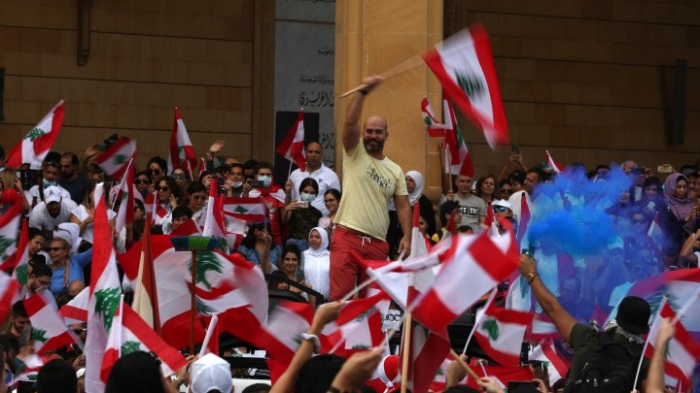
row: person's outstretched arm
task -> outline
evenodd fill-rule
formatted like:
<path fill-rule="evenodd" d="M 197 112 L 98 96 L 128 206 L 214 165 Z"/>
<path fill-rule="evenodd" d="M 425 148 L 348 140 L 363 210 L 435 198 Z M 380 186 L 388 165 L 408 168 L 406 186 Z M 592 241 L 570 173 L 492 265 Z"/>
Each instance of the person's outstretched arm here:
<path fill-rule="evenodd" d="M 664 318 L 661 323 L 661 326 L 656 340 L 654 353 L 650 365 L 646 381 L 646 393 L 664 393 L 664 378 L 665 348 L 670 339 L 675 335 L 675 327 L 669 322 L 671 322 L 668 318 Z"/>
<path fill-rule="evenodd" d="M 363 78 L 363 84 L 368 85 L 364 89 L 360 90 L 347 109 L 342 136 L 343 145 L 345 152 L 352 151 L 356 148 L 360 140 L 360 118 L 365 97 L 368 94 L 376 88 L 384 80 L 378 76 Z"/>

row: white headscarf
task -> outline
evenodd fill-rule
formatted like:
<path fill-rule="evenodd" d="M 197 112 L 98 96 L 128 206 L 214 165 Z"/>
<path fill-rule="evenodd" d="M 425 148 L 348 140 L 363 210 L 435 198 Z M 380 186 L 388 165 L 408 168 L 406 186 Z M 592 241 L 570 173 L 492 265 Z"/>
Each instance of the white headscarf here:
<path fill-rule="evenodd" d="M 328 251 L 329 241 L 328 234 L 327 230 L 321 227 L 315 227 L 309 232 L 309 237 L 313 231 L 317 231 L 319 234 L 322 240 L 321 246 L 315 249 L 311 247 L 307 251 L 312 255 L 317 256 L 321 256 L 325 255 L 330 252 Z"/>
<path fill-rule="evenodd" d="M 79 235 L 80 231 L 79 225 L 72 223 L 61 223 L 54 230 L 53 234 L 54 238 L 60 238 L 64 240 L 68 243 L 70 247 L 69 254 L 71 256 L 76 254 L 81 243 L 82 239 Z"/>
<path fill-rule="evenodd" d="M 409 193 L 409 198 L 410 204 L 412 207 L 417 200 L 421 197 L 423 189 L 423 176 L 419 172 L 415 171 L 410 171 L 406 173 L 406 177 L 411 177 L 414 181 L 416 185 L 414 191 Z"/>

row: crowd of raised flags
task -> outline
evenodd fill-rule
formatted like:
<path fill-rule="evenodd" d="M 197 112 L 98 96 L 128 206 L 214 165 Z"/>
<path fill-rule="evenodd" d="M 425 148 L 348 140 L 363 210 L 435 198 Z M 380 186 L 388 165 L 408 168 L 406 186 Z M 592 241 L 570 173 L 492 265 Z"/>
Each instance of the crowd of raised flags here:
<path fill-rule="evenodd" d="M 85 391 L 103 392 L 111 370 L 120 357 L 135 351 L 153 352 L 160 360 L 163 376 L 169 377 L 188 364 L 180 349 L 201 346 L 200 354 L 222 354 L 218 336 L 225 331 L 266 352 L 273 384 L 288 372 L 305 341 L 314 341 L 318 353 L 347 357 L 386 345 L 385 356 L 367 383 L 379 391 L 398 391 L 402 385 L 417 393 L 445 389 L 448 364 L 462 359 L 452 348 L 447 327 L 478 303 L 480 307 L 462 354 L 473 340 L 490 361 L 486 366 L 472 355 L 468 377 L 457 383 L 478 388 L 482 377 L 492 377 L 503 389 L 509 381 L 547 376 L 550 384 L 566 378 L 571 358 L 560 345 L 558 334 L 539 334 L 538 325 L 552 333 L 551 323 L 534 305 L 526 310 L 505 306 L 498 284 L 511 283 L 510 294 L 529 290 L 516 273 L 524 235 L 568 205 L 587 206 L 586 195 L 575 194 L 576 175 L 546 152 L 547 167 L 565 185 L 547 194 L 546 184 L 533 203 L 532 217 L 526 204 L 516 222 L 496 218 L 490 207 L 481 227 L 472 234 L 458 233 L 454 213 L 442 239 L 433 245 L 418 228 L 421 213 L 418 202 L 414 204 L 411 257 L 404 261 L 369 261 L 356 257 L 371 278 L 343 301 L 334 320 L 324 326 L 318 337 L 307 337 L 314 320 L 314 306 L 305 302 L 283 302 L 269 312 L 268 284 L 262 270 L 235 251 L 251 223 L 269 222 L 270 210 L 262 195 L 234 197 L 221 195 L 216 177 L 211 180 L 202 220 L 181 225 L 168 235 L 150 233 L 157 216 L 164 216 L 155 191 L 142 199 L 136 187 L 137 140 L 122 136 L 96 156 L 93 161 L 113 180 L 112 193 L 99 183 L 94 192 L 94 231 L 90 283 L 59 309 L 49 291 L 27 294 L 29 230 L 20 200 L 12 201 L 0 218 L 0 299 L 0 319 L 8 317 L 15 302 L 22 302 L 31 324 L 35 355 L 24 360 L 27 368 L 11 382 L 33 380 L 43 364 L 59 349 L 67 346 L 85 354 Z M 474 177 L 473 159 L 461 134 L 451 102 L 482 130 L 491 148 L 510 142 L 488 40 L 483 27 L 475 26 L 445 41 L 441 47 L 423 56 L 444 87 L 442 123 L 425 97 L 420 106 L 428 134 L 443 141 L 446 174 Z M 631 283 L 628 294 L 646 298 L 656 311 L 644 354 L 653 358 L 661 318 L 671 318 L 677 329 L 666 350 L 666 385 L 691 388 L 700 352 L 700 312 L 698 268 L 661 273 Z M 65 105 L 62 100 L 9 152 L 3 165 L 6 170 L 40 169 L 60 131 Z M 175 119 L 168 151 L 167 173 L 183 169 L 192 180 L 207 172 L 208 159 L 198 160 L 178 108 L 174 108 Z M 304 171 L 304 110 L 276 151 Z M 138 198 L 145 214 L 143 235 L 118 250 L 114 237 L 133 230 Z M 543 367 L 522 365 L 523 343 L 531 344 L 527 355 Z M 84 344 L 70 326 L 88 326 Z M 663 231 L 658 216 L 648 230 L 650 236 Z M 392 353 L 387 341 L 393 336 L 399 337 L 400 349 Z M 386 324 L 386 315 L 400 315 L 397 325 Z M 316 299 L 316 307 L 328 299 Z M 602 311 L 599 324 L 608 316 Z M 606 188 L 602 175 L 599 187 Z"/>

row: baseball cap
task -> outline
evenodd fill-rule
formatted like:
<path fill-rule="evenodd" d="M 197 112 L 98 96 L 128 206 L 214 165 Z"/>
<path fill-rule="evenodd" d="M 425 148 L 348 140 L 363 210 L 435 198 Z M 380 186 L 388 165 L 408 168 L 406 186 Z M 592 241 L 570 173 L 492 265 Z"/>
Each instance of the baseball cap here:
<path fill-rule="evenodd" d="M 627 296 L 621 301 L 616 318 L 618 325 L 627 331 L 636 334 L 646 334 L 649 330 L 648 322 L 650 318 L 651 312 L 649 304 L 644 299 L 634 296 Z"/>
<path fill-rule="evenodd" d="M 197 360 L 192 366 L 191 373 L 191 388 L 193 393 L 206 393 L 212 390 L 218 390 L 224 393 L 231 392 L 233 384 L 229 363 L 217 356 L 210 353 Z"/>
<path fill-rule="evenodd" d="M 58 187 L 54 186 L 48 186 L 44 191 L 44 199 L 46 204 L 53 202 L 60 202 L 61 198 L 61 193 Z"/>
<path fill-rule="evenodd" d="M 491 203 L 491 205 L 492 207 L 497 206 L 504 207 L 512 211 L 513 209 L 512 205 L 510 202 L 500 199 L 502 200 L 497 200 Z"/>

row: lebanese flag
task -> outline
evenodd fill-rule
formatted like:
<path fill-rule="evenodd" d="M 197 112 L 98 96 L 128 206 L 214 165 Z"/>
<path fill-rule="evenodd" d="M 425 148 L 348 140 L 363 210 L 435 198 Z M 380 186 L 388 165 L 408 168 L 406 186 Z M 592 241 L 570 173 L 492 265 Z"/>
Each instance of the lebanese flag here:
<path fill-rule="evenodd" d="M 210 187 L 207 207 L 203 232 L 203 236 L 208 237 L 217 237 L 223 239 L 227 239 L 227 232 L 224 220 L 223 211 L 223 202 L 218 196 L 217 180 L 213 177 Z"/>
<path fill-rule="evenodd" d="M 555 173 L 559 174 L 565 170 L 565 166 L 562 164 L 554 160 L 548 150 L 545 150 L 547 158 L 547 163 L 550 169 L 554 171 Z"/>
<path fill-rule="evenodd" d="M 281 156 L 294 163 L 300 168 L 302 172 L 305 171 L 305 157 L 304 140 L 305 136 L 304 125 L 304 112 L 302 108 L 293 126 L 277 148 L 276 153 Z"/>
<path fill-rule="evenodd" d="M 197 167 L 197 158 L 186 128 L 177 107 L 173 107 L 175 117 L 170 142 L 169 154 L 167 162 L 168 168 L 168 173 L 172 173 L 173 169 L 180 168 L 187 171 L 192 174 L 192 169 Z"/>
<path fill-rule="evenodd" d="M 484 226 L 490 229 L 488 230 L 490 230 L 495 226 L 496 230 L 495 234 L 498 234 L 498 230 L 497 232 L 498 227 L 496 221 L 495 223 L 495 218 L 491 202 L 490 202 L 488 203 L 487 204 L 487 212 L 486 216 L 484 220 Z"/>
<path fill-rule="evenodd" d="M 76 344 L 82 348 L 82 343 L 72 330 L 68 329 L 63 319 L 60 317 L 55 308 L 53 299 L 47 299 L 46 296 L 51 296 L 50 292 L 44 291 L 35 294 L 23 301 L 25 307 L 29 318 L 31 322 L 32 336 L 36 353 L 41 355 L 46 352 L 51 351 L 69 344 Z"/>
<path fill-rule="evenodd" d="M 5 164 L 6 168 L 18 169 L 24 164 L 31 164 L 30 168 L 36 170 L 40 169 L 42 162 L 51 148 L 61 128 L 64 115 L 64 101 L 60 100 L 42 120 L 16 145 L 12 149 L 7 156 L 7 160 Z"/>
<path fill-rule="evenodd" d="M 445 138 L 445 125 L 437 120 L 435 116 L 432 108 L 430 104 L 427 96 L 422 99 L 421 104 L 421 109 L 423 120 L 426 126 L 426 128 L 430 137 L 436 137 Z"/>
<path fill-rule="evenodd" d="M 261 332 L 262 338 L 258 343 L 261 348 L 265 349 L 268 355 L 286 365 L 290 364 L 291 361 L 302 342 L 301 334 L 307 332 L 313 320 L 314 314 L 313 307 L 307 303 L 284 301 L 277 306 L 271 314 L 267 325 Z"/>
<path fill-rule="evenodd" d="M 247 197 L 227 197 L 223 199 L 223 211 L 225 215 L 249 222 L 266 222 L 268 216 L 266 206 L 262 197 L 257 197 L 253 198 Z"/>
<path fill-rule="evenodd" d="M 161 329 L 159 313 L 156 279 L 156 275 L 151 250 L 151 240 L 150 227 L 146 226 L 141 244 L 141 252 L 135 291 L 134 298 L 132 303 L 133 309 L 144 321 L 149 327 L 160 333 Z"/>
<path fill-rule="evenodd" d="M 11 266 L 13 270 L 12 274 L 12 278 L 20 284 L 22 290 L 24 290 L 28 277 L 27 271 L 29 259 L 28 248 L 28 222 L 23 219 L 17 248 L 14 253 L 13 261 Z M 0 270 L 5 270 L 1 266 Z"/>
<path fill-rule="evenodd" d="M 122 179 L 123 175 L 127 169 L 131 161 L 137 153 L 137 143 L 135 139 L 125 137 L 121 137 L 114 142 L 111 146 L 95 158 L 95 163 L 104 170 L 104 172 L 115 180 Z M 133 180 L 130 184 L 129 185 L 133 184 Z"/>
<path fill-rule="evenodd" d="M 114 344 L 105 353 L 105 363 L 102 364 L 102 373 L 106 378 L 111 370 L 111 368 L 118 358 L 136 351 L 142 351 L 155 354 L 156 358 L 161 362 L 161 370 L 165 378 L 175 373 L 178 370 L 187 365 L 187 361 L 179 351 L 169 345 L 141 319 L 139 315 L 126 304 L 121 304 L 121 326 L 115 326 L 115 331 L 120 333 L 113 342 Z"/>
<path fill-rule="evenodd" d="M 445 158 L 447 161 L 445 167 L 449 174 L 457 174 L 472 177 L 474 176 L 474 168 L 472 159 L 460 129 L 458 125 L 455 113 L 448 99 L 443 99 L 443 108 L 445 120 Z"/>
<path fill-rule="evenodd" d="M 126 225 L 131 225 L 134 220 L 134 192 L 133 188 L 134 176 L 134 171 L 132 167 L 133 159 L 130 159 L 123 173 L 126 173 L 126 176 L 122 176 L 121 180 L 118 186 L 119 189 L 117 197 L 120 201 L 119 209 L 117 213 L 115 227 L 115 232 L 119 234 Z"/>
<path fill-rule="evenodd" d="M 8 275 L 0 270 L 0 320 L 4 320 L 10 312 L 14 299 L 17 294 L 20 287 L 19 283 L 13 279 Z"/>
<path fill-rule="evenodd" d="M 486 354 L 502 366 L 517 367 L 520 361 L 520 353 L 525 333 L 528 327 L 534 318 L 534 314 L 497 307 L 494 303 L 492 298 L 485 307 L 483 314 L 480 318 L 474 329 L 474 337 Z"/>
<path fill-rule="evenodd" d="M 64 318 L 66 325 L 76 324 L 84 322 L 87 322 L 88 318 L 89 297 L 90 291 L 90 286 L 84 288 L 81 292 L 59 310 L 59 315 Z"/>
<path fill-rule="evenodd" d="M 400 369 L 400 357 L 395 355 L 388 355 L 383 358 L 369 380 L 364 384 L 374 389 L 374 391 L 381 393 L 381 392 L 388 393 L 397 391 L 401 380 Z"/>
<path fill-rule="evenodd" d="M 660 219 L 657 212 L 654 217 L 653 221 L 651 223 L 647 233 L 648 237 L 651 241 L 646 242 L 653 247 L 655 252 L 657 256 L 663 256 L 662 250 L 663 248 L 663 231 L 661 227 Z"/>
<path fill-rule="evenodd" d="M 202 174 L 207 171 L 206 162 L 206 161 L 204 157 L 201 157 L 200 160 L 199 168 L 197 176 L 197 179 L 201 178 Z"/>
<path fill-rule="evenodd" d="M 550 384 L 554 384 L 561 379 L 566 378 L 570 365 L 556 353 L 551 340 L 542 340 L 537 347 L 533 347 L 529 355 L 529 359 L 542 361 L 547 369 L 549 378 Z"/>
<path fill-rule="evenodd" d="M 160 218 L 164 218 L 169 212 L 157 202 L 157 191 L 152 194 L 147 195 L 144 205 L 145 209 L 146 209 L 147 221 L 152 223 L 155 219 L 155 215 Z"/>
<path fill-rule="evenodd" d="M 451 249 L 444 255 L 441 269 L 437 276 L 428 289 L 412 304 L 413 318 L 418 322 L 433 331 L 439 331 L 447 326 L 491 289 L 510 275 L 517 267 L 519 263 L 518 253 L 512 233 L 512 228 L 506 220 L 502 222 L 510 235 L 492 238 L 485 232 L 475 236 L 459 235 L 452 243 Z"/>
<path fill-rule="evenodd" d="M 665 349 L 665 373 L 667 377 L 680 381 L 685 386 L 691 386 L 691 379 L 695 366 L 700 358 L 700 344 L 696 342 L 680 321 L 675 324 L 676 332 L 674 336 L 668 343 Z M 648 335 L 644 356 L 651 359 L 656 349 L 655 347 L 661 324 L 662 318 L 668 318 L 672 320 L 676 317 L 676 314 L 668 303 L 663 302 Z"/>
<path fill-rule="evenodd" d="M 340 310 L 338 318 L 325 326 L 320 337 L 321 345 L 321 353 L 332 353 L 346 358 L 358 351 L 368 350 L 381 344 L 384 338 L 382 330 L 382 316 L 377 306 L 382 300 L 388 299 L 388 295 L 384 291 L 372 296 L 346 302 Z"/>
<path fill-rule="evenodd" d="M 479 128 L 483 131 L 489 145 L 493 150 L 498 145 L 504 145 L 509 143 L 508 129 L 487 33 L 482 25 L 476 24 L 454 35 L 432 50 L 422 55 L 425 61 L 442 85 L 445 94 L 453 100 L 464 114 Z"/>
<path fill-rule="evenodd" d="M 45 363 L 43 358 L 35 354 L 31 354 L 23 360 L 25 366 L 25 370 L 6 385 L 13 387 L 19 382 L 36 382 L 39 372 Z"/>
<path fill-rule="evenodd" d="M 21 203 L 13 203 L 10 207 L 4 214 L 0 215 L 0 260 L 2 263 L 0 266 L 0 270 L 6 271 L 13 267 L 16 263 L 16 257 L 11 257 L 17 251 L 18 229 L 20 227 L 21 211 Z"/>
<path fill-rule="evenodd" d="M 529 366 L 519 367 L 485 366 L 483 367 L 472 367 L 472 369 L 480 378 L 487 377 L 494 378 L 501 388 L 504 389 L 509 381 L 529 381 L 536 377 Z M 446 376 L 448 368 L 452 360 L 445 359 L 435 376 L 433 381 L 430 386 L 431 391 L 441 391 L 445 389 Z M 480 388 L 475 380 L 467 375 L 463 380 L 458 382 L 458 386 L 469 386 L 479 391 Z"/>
<path fill-rule="evenodd" d="M 109 333 L 113 327 L 114 317 L 120 302 L 121 292 L 118 270 L 116 264 L 116 254 L 112 245 L 112 238 L 104 198 L 102 198 L 103 190 L 102 185 L 97 185 L 95 192 L 95 199 L 99 201 L 94 216 L 94 244 L 102 245 L 94 249 L 92 256 L 92 272 L 90 286 L 88 309 L 88 336 L 85 349 L 86 365 L 85 383 L 86 391 L 104 391 L 104 382 L 100 376 L 102 360 L 107 347 Z"/>

